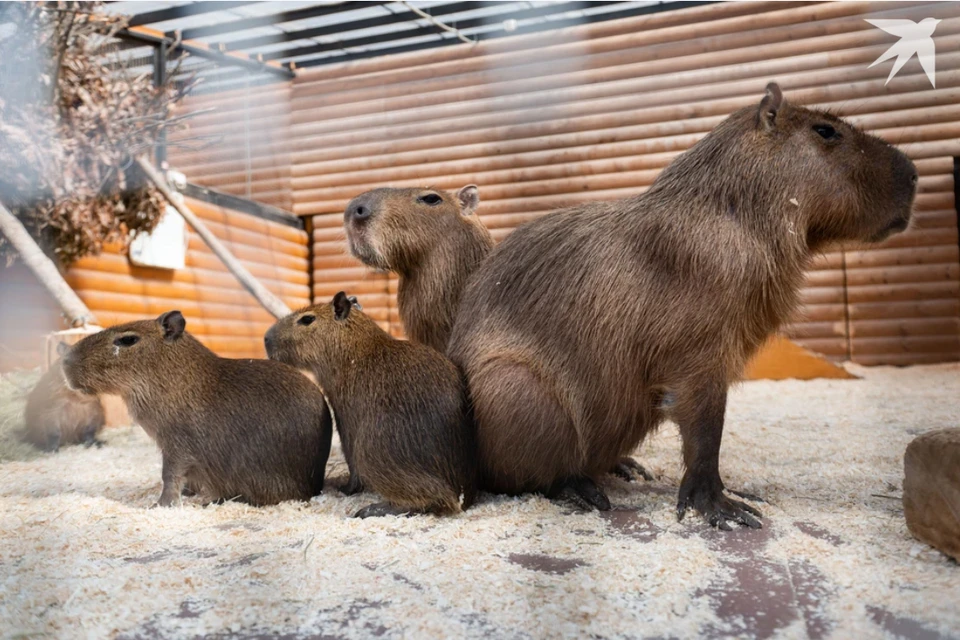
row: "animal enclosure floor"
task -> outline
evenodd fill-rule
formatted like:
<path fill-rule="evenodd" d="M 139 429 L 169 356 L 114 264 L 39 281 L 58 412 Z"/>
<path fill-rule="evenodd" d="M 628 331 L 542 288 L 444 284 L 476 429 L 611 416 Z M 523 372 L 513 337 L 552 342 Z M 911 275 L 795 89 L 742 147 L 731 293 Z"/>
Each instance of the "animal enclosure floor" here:
<path fill-rule="evenodd" d="M 478 506 L 459 516 L 354 520 L 347 516 L 375 499 L 368 494 L 346 498 L 333 489 L 309 503 L 257 509 L 235 503 L 204 508 L 188 500 L 178 509 L 147 509 L 159 497 L 160 457 L 154 445 L 139 428 L 110 429 L 103 449 L 71 448 L 29 461 L 0 464 L 0 637 L 125 638 L 362 638 L 369 637 L 598 638 L 735 637 L 960 638 L 960 566 L 909 536 L 900 502 L 903 451 L 910 439 L 927 430 L 960 426 L 960 366 L 853 369 L 864 380 L 745 382 L 730 395 L 721 465 L 727 485 L 764 496 L 764 530 L 710 531 L 696 513 L 677 524 L 674 501 L 681 471 L 677 428 L 667 424 L 635 456 L 660 477 L 655 482 L 604 481 L 615 510 L 605 513 L 579 513 L 534 496 L 511 498 L 482 494 Z M 328 478 L 346 474 L 338 448 L 328 468 Z"/>

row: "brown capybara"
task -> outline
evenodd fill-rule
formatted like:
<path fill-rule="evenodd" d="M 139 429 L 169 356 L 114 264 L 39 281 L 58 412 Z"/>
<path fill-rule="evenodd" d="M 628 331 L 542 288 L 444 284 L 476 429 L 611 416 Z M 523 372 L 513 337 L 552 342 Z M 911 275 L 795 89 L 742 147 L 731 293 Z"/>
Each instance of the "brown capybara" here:
<path fill-rule="evenodd" d="M 220 358 L 185 331 L 186 322 L 179 311 L 170 311 L 155 319 L 117 325 L 80 340 L 62 359 L 66 380 L 71 387 L 85 393 L 121 395 L 131 415 L 157 443 L 161 451 L 163 488 L 158 505 L 167 507 L 179 501 L 185 483 L 208 502 L 236 499 L 255 505 L 270 505 L 286 500 L 308 500 L 322 491 L 332 435 L 331 418 L 321 391 L 298 371 L 281 363 L 265 360 Z"/>
<path fill-rule="evenodd" d="M 265 344 L 269 357 L 312 372 L 328 396 L 336 416 L 342 447 L 351 477 L 344 493 L 354 493 L 365 488 L 380 494 L 387 502 L 373 504 L 357 512 L 357 517 L 426 512 L 442 514 L 458 512 L 469 507 L 475 496 L 475 468 L 471 421 L 468 415 L 461 376 L 452 363 L 432 347 L 393 338 L 361 311 L 354 309 L 356 300 L 339 291 L 330 303 L 306 307 L 278 321 L 265 335 Z"/>
<path fill-rule="evenodd" d="M 98 396 L 79 393 L 68 388 L 60 364 L 57 360 L 40 379 L 28 396 L 25 409 L 26 429 L 24 433 L 25 440 L 45 451 L 56 451 L 61 446 L 73 444 L 100 445 L 96 437 L 105 425 L 105 413 Z M 61 341 L 56 347 L 61 356 L 70 348 Z"/>
<path fill-rule="evenodd" d="M 344 225 L 351 253 L 366 265 L 395 272 L 399 277 L 397 300 L 399 314 L 407 336 L 412 340 L 445 352 L 463 292 L 469 279 L 494 247 L 493 239 L 475 213 L 479 204 L 479 191 L 476 185 L 467 185 L 454 194 L 441 190 L 412 188 L 378 188 L 363 193 L 351 200 L 344 213 Z M 630 481 L 638 475 L 649 480 L 654 477 L 631 457 L 625 456 L 612 467 L 611 472 Z"/>
<path fill-rule="evenodd" d="M 593 481 L 668 417 L 680 426 L 684 467 L 677 510 L 679 519 L 693 506 L 714 526 L 729 530 L 731 521 L 759 528 L 756 509 L 726 496 L 718 466 L 728 386 L 739 377 L 750 355 L 793 313 L 810 256 L 832 243 L 844 241 L 877 242 L 908 227 L 918 178 L 914 165 L 903 153 L 835 116 L 784 102 L 780 88 L 771 82 L 759 104 L 735 112 L 689 150 L 674 160 L 644 194 L 620 201 L 590 204 L 553 213 L 519 228 L 493 251 L 472 277 L 464 293 L 447 353 L 466 375 L 476 421 L 481 487 L 500 492 L 544 491 L 549 495 L 567 493 L 602 509 L 610 504 Z"/>
<path fill-rule="evenodd" d="M 380 188 L 365 192 L 352 200 L 345 209 L 344 224 L 351 253 L 368 266 L 395 272 L 399 275 L 398 300 L 399 314 L 407 336 L 412 340 L 445 352 L 463 290 L 469 277 L 493 248 L 493 239 L 475 214 L 479 201 L 479 194 L 476 185 L 467 185 L 454 194 L 441 190 L 410 188 Z"/>

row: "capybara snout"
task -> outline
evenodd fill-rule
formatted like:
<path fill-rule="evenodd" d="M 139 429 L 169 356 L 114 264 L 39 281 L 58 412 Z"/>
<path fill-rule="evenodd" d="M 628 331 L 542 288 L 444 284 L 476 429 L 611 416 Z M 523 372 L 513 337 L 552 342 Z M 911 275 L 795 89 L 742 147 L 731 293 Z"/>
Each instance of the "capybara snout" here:
<path fill-rule="evenodd" d="M 351 253 L 364 264 L 378 269 L 394 271 L 400 278 L 397 296 L 399 312 L 406 334 L 412 340 L 445 351 L 463 288 L 472 273 L 493 247 L 493 240 L 476 215 L 479 202 L 478 186 L 469 184 L 454 193 L 430 188 L 378 188 L 360 194 L 349 203 L 344 214 L 344 224 Z"/>

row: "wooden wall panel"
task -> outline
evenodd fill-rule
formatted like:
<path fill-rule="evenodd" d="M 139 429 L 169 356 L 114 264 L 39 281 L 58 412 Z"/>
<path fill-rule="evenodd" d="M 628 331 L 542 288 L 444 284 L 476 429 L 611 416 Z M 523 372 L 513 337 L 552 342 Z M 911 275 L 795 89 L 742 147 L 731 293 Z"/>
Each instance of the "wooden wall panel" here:
<path fill-rule="evenodd" d="M 185 268 L 174 271 L 133 266 L 117 245 L 106 247 L 102 254 L 81 259 L 65 273 L 67 281 L 105 326 L 157 316 L 171 309 L 180 309 L 186 318 L 188 330 L 211 349 L 226 357 L 266 357 L 261 340 L 275 319 L 246 291 L 191 229 Z M 268 288 L 293 309 L 310 303 L 308 235 L 303 230 L 187 197 L 186 203 L 243 264 Z M 0 293 L 3 303 L 0 313 L 0 371 L 23 367 L 40 366 L 44 334 L 63 328 L 58 309 L 33 276 L 21 266 L 0 269 Z"/>
<path fill-rule="evenodd" d="M 288 210 L 292 207 L 290 176 L 289 131 L 290 101 L 290 83 L 276 83 L 249 90 L 243 89 L 187 97 L 178 108 L 177 115 L 188 115 L 188 129 L 171 136 L 168 156 L 171 167 L 184 173 L 190 182 Z"/>
<path fill-rule="evenodd" d="M 767 81 L 777 79 L 792 102 L 832 109 L 902 148 L 917 161 L 922 175 L 916 220 L 910 231 L 878 247 L 843 247 L 814 261 L 803 293 L 804 307 L 785 333 L 835 360 L 898 364 L 958 359 L 958 261 L 951 158 L 960 155 L 960 16 L 952 3 L 759 3 L 717 4 L 436 50 L 377 58 L 301 72 L 293 82 L 290 135 L 293 211 L 314 220 L 314 293 L 353 288 L 384 324 L 396 331 L 395 279 L 367 271 L 346 256 L 340 219 L 347 200 L 367 189 L 382 185 L 457 188 L 472 181 L 480 186 L 480 216 L 496 239 L 555 208 L 593 200 L 618 198 L 642 192 L 666 165 L 735 109 L 758 102 Z M 868 68 L 894 41 L 863 20 L 867 18 L 937 18 L 937 88 L 934 92 L 915 58 L 886 84 L 891 62 Z"/>
<path fill-rule="evenodd" d="M 180 309 L 187 320 L 187 329 L 213 350 L 227 357 L 265 357 L 262 343 L 263 335 L 274 320 L 228 271 L 191 229 L 185 270 L 171 271 L 133 266 L 116 246 L 108 247 L 101 255 L 80 260 L 67 272 L 67 280 L 102 323 L 107 326 L 136 319 L 156 316 L 170 309 Z M 268 288 L 293 309 L 310 302 L 308 237 L 303 230 L 187 197 L 187 204 L 240 261 Z"/>
<path fill-rule="evenodd" d="M 0 373 L 22 368 L 27 369 L 37 367 L 42 364 L 46 334 L 50 332 L 68 328 L 63 320 L 58 306 L 36 278 L 22 263 L 18 262 L 10 267 L 0 263 Z"/>

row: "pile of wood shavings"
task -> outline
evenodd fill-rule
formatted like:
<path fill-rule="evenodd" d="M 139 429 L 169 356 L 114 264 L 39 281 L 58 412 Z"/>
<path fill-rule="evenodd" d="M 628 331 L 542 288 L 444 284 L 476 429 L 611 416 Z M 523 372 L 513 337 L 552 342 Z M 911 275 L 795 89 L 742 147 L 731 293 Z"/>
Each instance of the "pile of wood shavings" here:
<path fill-rule="evenodd" d="M 71 448 L 54 455 L 0 465 L 0 636 L 35 635 L 141 638 L 191 637 L 214 633 L 229 637 L 587 637 L 955 637 L 960 635 L 960 609 L 956 607 L 960 570 L 956 563 L 911 538 L 903 522 L 900 494 L 903 450 L 916 433 L 960 424 L 960 365 L 855 370 L 863 380 L 752 382 L 735 389 L 729 403 L 721 467 L 728 485 L 766 497 L 763 531 L 711 532 L 696 515 L 678 524 L 673 511 L 680 471 L 677 429 L 669 424 L 641 448 L 636 457 L 661 477 L 656 482 L 628 484 L 612 477 L 604 482 L 616 510 L 605 514 L 576 512 L 535 496 L 512 498 L 484 495 L 477 506 L 457 518 L 416 517 L 355 520 L 347 516 L 376 498 L 369 494 L 347 498 L 332 489 L 308 504 L 288 503 L 260 510 L 235 503 L 204 508 L 188 501 L 179 509 L 148 509 L 159 493 L 160 458 L 154 444 L 137 428 L 110 430 L 104 449 Z M 331 459 L 328 478 L 346 474 L 338 448 Z"/>

